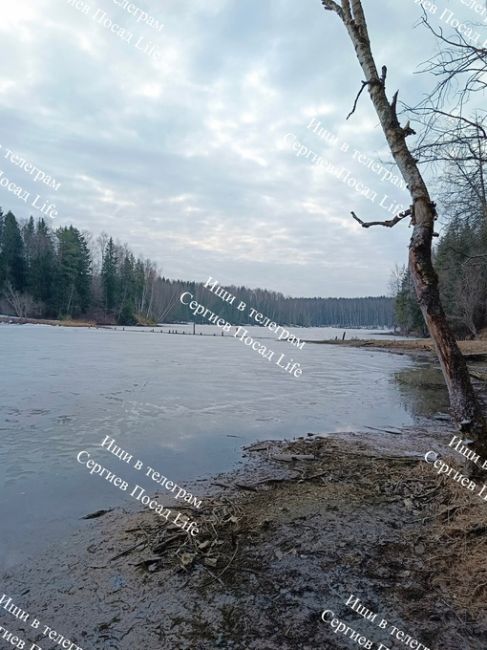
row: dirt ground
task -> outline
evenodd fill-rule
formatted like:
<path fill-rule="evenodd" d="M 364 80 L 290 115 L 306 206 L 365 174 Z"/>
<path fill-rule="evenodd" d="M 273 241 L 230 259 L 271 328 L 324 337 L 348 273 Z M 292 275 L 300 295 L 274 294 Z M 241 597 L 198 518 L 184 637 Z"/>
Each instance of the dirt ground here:
<path fill-rule="evenodd" d="M 161 526 L 159 517 L 149 510 L 133 515 L 117 509 L 83 521 L 81 530 L 32 562 L 10 572 L 2 581 L 2 589 L 15 603 L 85 649 L 211 650 L 215 648 L 301 650 L 359 648 L 356 642 L 335 632 L 320 616 L 326 608 L 379 647 L 404 648 L 404 644 L 344 605 L 352 593 L 368 608 L 432 650 L 485 650 L 487 643 L 487 504 L 450 479 L 440 478 L 423 457 L 429 449 L 448 455 L 447 446 L 452 434 L 447 422 L 432 428 L 357 434 L 310 435 L 288 442 L 260 442 L 244 450 L 245 462 L 239 470 L 198 484 L 199 495 L 205 495 L 201 508 L 190 513 L 200 524 L 200 535 L 191 539 L 179 529 Z M 44 649 L 60 648 L 11 616 L 12 629 Z"/>

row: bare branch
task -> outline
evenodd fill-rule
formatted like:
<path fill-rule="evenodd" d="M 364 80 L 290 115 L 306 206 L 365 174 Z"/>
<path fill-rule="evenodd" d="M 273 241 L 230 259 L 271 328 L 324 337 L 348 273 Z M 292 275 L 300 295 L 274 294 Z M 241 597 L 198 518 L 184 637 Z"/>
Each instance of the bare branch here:
<path fill-rule="evenodd" d="M 366 86 L 370 84 L 370 82 L 368 81 L 362 81 L 361 83 L 362 85 L 355 99 L 351 112 L 347 115 L 346 120 L 348 120 L 354 113 L 357 107 L 358 101 L 360 97 Z"/>
<path fill-rule="evenodd" d="M 437 108 L 436 108 L 434 113 L 441 115 L 451 118 L 456 119 L 460 121 L 481 131 L 483 137 L 487 138 L 487 133 L 480 123 L 472 121 L 463 116 L 459 115 L 453 115 Z"/>
<path fill-rule="evenodd" d="M 478 254 L 480 255 L 466 256 L 467 258 L 462 262 L 462 266 L 464 266 L 470 263 L 470 262 L 482 259 L 487 259 L 487 254 Z"/>
<path fill-rule="evenodd" d="M 15 289 L 11 282 L 7 282 L 5 288 L 5 296 L 7 301 L 13 308 L 17 317 L 21 318 L 25 318 L 32 309 L 34 305 L 32 297 Z"/>
<path fill-rule="evenodd" d="M 440 79 L 433 91 L 414 109 L 432 113 L 438 111 L 441 115 L 441 109 L 452 94 L 458 99 L 455 108 L 458 108 L 456 119 L 460 118 L 472 93 L 485 91 L 487 84 L 485 74 L 487 66 L 487 49 L 477 47 L 468 42 L 462 33 L 455 29 L 456 40 L 446 37 L 441 27 L 436 29 L 430 24 L 426 15 L 420 21 L 441 43 L 448 47 L 441 50 L 440 54 L 435 56 L 424 63 L 420 72 L 430 74 Z M 454 88 L 454 81 L 458 86 Z"/>
<path fill-rule="evenodd" d="M 333 11 L 337 13 L 339 15 L 342 20 L 343 18 L 343 11 L 339 4 L 333 0 L 322 0 L 322 3 L 325 9 L 326 10 Z"/>
<path fill-rule="evenodd" d="M 407 217 L 412 216 L 413 212 L 411 208 L 408 208 L 406 211 L 402 212 L 397 215 L 391 220 L 372 222 L 365 222 L 360 219 L 353 211 L 351 212 L 352 216 L 363 228 L 367 228 L 375 226 L 382 226 L 390 228 L 394 227 L 398 223 Z"/>
<path fill-rule="evenodd" d="M 387 68 L 384 64 L 382 67 L 381 77 L 380 80 L 373 79 L 368 81 L 362 81 L 361 83 L 362 85 L 355 99 L 352 110 L 346 117 L 347 120 L 353 115 L 357 107 L 358 101 L 362 93 L 366 86 L 375 84 L 379 84 L 385 87 L 385 83 L 387 74 Z M 395 109 L 395 103 L 397 99 L 398 92 L 396 92 L 394 96 L 394 111 Z"/>

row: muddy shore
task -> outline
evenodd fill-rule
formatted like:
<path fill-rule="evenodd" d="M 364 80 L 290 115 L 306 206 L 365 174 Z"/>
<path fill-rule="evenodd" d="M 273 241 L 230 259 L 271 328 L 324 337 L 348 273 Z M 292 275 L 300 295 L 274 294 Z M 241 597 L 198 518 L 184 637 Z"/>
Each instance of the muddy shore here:
<path fill-rule="evenodd" d="M 209 650 L 214 648 L 302 650 L 352 648 L 357 646 L 320 619 L 326 608 L 369 639 L 393 649 L 406 647 L 384 630 L 361 617 L 344 604 L 352 593 L 369 609 L 430 648 L 484 650 L 487 645 L 487 504 L 450 480 L 441 477 L 422 459 L 429 449 L 448 455 L 451 428 L 445 421 L 431 428 L 307 436 L 291 441 L 259 442 L 243 451 L 244 463 L 237 471 L 197 483 L 193 490 L 203 498 L 201 508 L 190 513 L 201 525 L 197 539 L 162 524 L 153 511 L 130 514 L 116 509 L 83 521 L 81 530 L 33 561 L 10 571 L 2 581 L 2 590 L 20 606 L 85 649 Z M 12 619 L 10 629 L 46 650 L 50 643 L 27 625 Z"/>
<path fill-rule="evenodd" d="M 315 344 L 330 345 L 360 348 L 369 348 L 391 352 L 412 354 L 419 353 L 434 353 L 433 343 L 431 339 L 380 340 L 370 339 L 346 339 L 344 340 L 306 340 L 306 343 Z M 462 341 L 457 341 L 463 354 L 468 357 L 473 357 L 487 355 L 487 339 L 478 339 L 480 340 Z"/>

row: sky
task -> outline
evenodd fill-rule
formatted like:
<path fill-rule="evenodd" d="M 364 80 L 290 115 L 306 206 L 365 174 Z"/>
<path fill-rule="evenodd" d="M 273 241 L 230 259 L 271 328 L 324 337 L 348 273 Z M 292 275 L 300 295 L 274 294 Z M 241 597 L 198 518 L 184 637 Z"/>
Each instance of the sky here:
<path fill-rule="evenodd" d="M 363 77 L 346 32 L 336 16 L 324 10 L 318 0 L 102 0 L 15 0 L 2 7 L 0 86 L 0 206 L 21 218 L 46 216 L 53 228 L 71 224 L 95 236 L 105 231 L 140 255 L 154 259 L 165 277 L 202 281 L 211 276 L 223 284 L 263 287 L 295 296 L 358 296 L 386 294 L 394 264 L 405 264 L 410 231 L 406 222 L 393 229 L 362 229 L 350 216 L 351 209 L 365 220 L 386 220 L 408 204 L 407 192 L 402 188 L 368 97 L 364 92 L 355 115 L 346 120 Z M 419 22 L 422 12 L 420 0 L 363 0 L 377 65 L 388 64 L 388 94 L 400 89 L 400 98 L 412 104 L 431 88 L 432 79 L 418 73 L 421 63 L 436 53 L 438 43 Z M 433 24 L 451 32 L 455 20 L 483 22 L 468 0 L 438 0 L 425 6 Z M 472 0 L 480 13 L 484 0 Z M 487 39 L 486 21 L 478 31 Z"/>

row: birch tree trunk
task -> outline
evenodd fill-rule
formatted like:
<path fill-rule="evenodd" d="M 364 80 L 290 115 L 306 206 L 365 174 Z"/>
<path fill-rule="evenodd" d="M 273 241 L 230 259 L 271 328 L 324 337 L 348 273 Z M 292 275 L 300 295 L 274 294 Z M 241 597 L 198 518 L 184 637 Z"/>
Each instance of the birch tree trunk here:
<path fill-rule="evenodd" d="M 411 214 L 413 229 L 409 250 L 409 267 L 419 304 L 438 356 L 449 394 L 452 413 L 461 430 L 474 438 L 473 449 L 487 460 L 487 426 L 478 400 L 472 385 L 467 365 L 446 319 L 440 297 L 438 279 L 432 260 L 432 243 L 436 216 L 436 211 L 417 163 L 405 140 L 411 133 L 410 128 L 402 128 L 398 120 L 396 110 L 397 92 L 390 102 L 387 96 L 385 86 L 387 70 L 384 66 L 379 75 L 373 56 L 365 17 L 361 0 L 343 0 L 339 3 L 332 0 L 322 0 L 325 9 L 334 11 L 344 23 L 365 76 L 364 86 L 368 91 L 393 157 L 407 185 L 412 199 Z"/>

